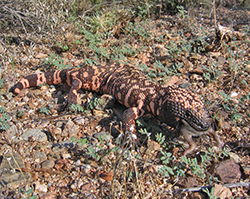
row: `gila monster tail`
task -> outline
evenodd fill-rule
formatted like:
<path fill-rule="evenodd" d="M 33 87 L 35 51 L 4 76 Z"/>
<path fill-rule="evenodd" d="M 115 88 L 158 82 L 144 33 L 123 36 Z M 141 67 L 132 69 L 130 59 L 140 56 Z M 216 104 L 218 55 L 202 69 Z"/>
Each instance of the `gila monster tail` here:
<path fill-rule="evenodd" d="M 49 72 L 33 74 L 21 79 L 21 80 L 10 89 L 10 92 L 15 93 L 13 94 L 18 95 L 20 92 L 22 90 L 26 88 L 27 88 L 40 85 L 46 83 L 50 85 L 51 84 L 59 84 L 64 82 L 66 78 L 65 78 L 67 69 L 63 70 L 57 70 Z"/>

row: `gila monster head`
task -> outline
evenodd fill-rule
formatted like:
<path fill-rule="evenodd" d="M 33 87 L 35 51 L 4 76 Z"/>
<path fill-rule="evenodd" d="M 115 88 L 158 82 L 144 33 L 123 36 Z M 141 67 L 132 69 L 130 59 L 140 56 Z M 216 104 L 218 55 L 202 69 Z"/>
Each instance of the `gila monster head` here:
<path fill-rule="evenodd" d="M 184 120 L 195 130 L 198 132 L 199 131 L 206 131 L 211 125 L 211 121 L 212 121 L 208 114 L 208 112 L 204 104 L 198 95 L 184 89 L 178 88 L 179 89 L 169 87 L 167 90 L 166 95 L 165 102 L 163 105 L 165 112 L 164 120 L 165 120 L 167 124 L 169 120 L 172 123 L 177 123 L 177 121 Z"/>

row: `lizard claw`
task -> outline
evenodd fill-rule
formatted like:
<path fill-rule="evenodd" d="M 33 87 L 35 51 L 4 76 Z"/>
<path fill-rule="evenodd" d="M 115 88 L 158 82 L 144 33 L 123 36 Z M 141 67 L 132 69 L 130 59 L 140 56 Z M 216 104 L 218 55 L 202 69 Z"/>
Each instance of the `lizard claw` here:
<path fill-rule="evenodd" d="M 118 137 L 118 141 L 121 145 L 124 148 L 129 149 L 133 149 L 137 148 L 138 149 L 140 145 L 139 141 L 136 134 L 132 133 L 128 131 L 127 130 L 124 134 L 120 134 Z"/>

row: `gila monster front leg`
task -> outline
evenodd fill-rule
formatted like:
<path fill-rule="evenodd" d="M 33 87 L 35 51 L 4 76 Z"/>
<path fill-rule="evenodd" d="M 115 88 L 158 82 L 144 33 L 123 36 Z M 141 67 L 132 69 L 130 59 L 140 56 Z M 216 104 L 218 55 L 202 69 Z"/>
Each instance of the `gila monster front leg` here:
<path fill-rule="evenodd" d="M 130 144 L 138 144 L 139 141 L 136 134 L 136 124 L 135 120 L 141 117 L 145 112 L 142 107 L 144 103 L 140 100 L 138 102 L 139 105 L 136 107 L 131 107 L 125 110 L 123 114 L 123 118 L 122 120 L 124 127 L 126 140 L 130 142 Z M 124 143 L 127 144 L 127 142 Z"/>
<path fill-rule="evenodd" d="M 82 89 L 82 83 L 80 79 L 78 78 L 77 77 L 78 71 L 74 72 L 69 71 L 68 73 L 67 71 L 68 82 L 66 83 L 70 86 L 71 86 L 68 96 L 68 106 L 70 106 L 72 104 L 77 104 L 77 94 L 78 96 L 77 92 L 81 87 Z M 70 82 L 69 80 L 71 79 L 72 81 Z"/>

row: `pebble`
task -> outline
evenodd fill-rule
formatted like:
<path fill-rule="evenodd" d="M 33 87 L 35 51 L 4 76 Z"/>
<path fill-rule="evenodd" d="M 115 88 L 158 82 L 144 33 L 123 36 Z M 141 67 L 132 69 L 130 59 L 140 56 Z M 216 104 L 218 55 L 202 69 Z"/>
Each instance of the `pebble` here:
<path fill-rule="evenodd" d="M 14 125 L 13 125 L 8 129 L 7 130 L 5 134 L 5 136 L 9 138 L 10 139 L 11 139 L 15 138 L 18 133 L 18 130 L 16 126 Z"/>
<path fill-rule="evenodd" d="M 104 131 L 100 131 L 102 132 L 95 133 L 93 136 L 98 139 L 101 138 L 101 139 L 106 141 L 109 142 L 112 138 L 109 132 Z"/>
<path fill-rule="evenodd" d="M 50 159 L 51 160 L 47 160 L 43 162 L 42 162 L 41 166 L 43 167 L 41 168 L 48 169 L 52 169 L 54 167 L 55 163 L 54 161 Z"/>
<path fill-rule="evenodd" d="M 67 136 L 71 137 L 77 135 L 78 131 L 78 126 L 74 124 L 74 122 L 70 120 L 65 124 L 63 131 L 62 132 L 62 136 Z"/>
<path fill-rule="evenodd" d="M 63 159 L 67 159 L 71 158 L 71 155 L 68 153 L 63 153 L 61 154 Z"/>
<path fill-rule="evenodd" d="M 42 192 L 43 193 L 47 193 L 48 191 L 47 185 L 43 184 L 41 184 L 38 182 L 33 183 L 35 184 L 35 191 L 39 193 Z"/>
<path fill-rule="evenodd" d="M 247 64 L 246 70 L 250 75 L 250 63 L 248 66 Z"/>
<path fill-rule="evenodd" d="M 36 129 L 31 129 L 24 132 L 20 137 L 21 138 L 26 141 L 29 141 L 31 138 L 37 141 L 42 142 L 46 142 L 47 140 L 47 135 L 42 131 L 43 130 L 38 128 Z"/>
<path fill-rule="evenodd" d="M 77 166 L 81 165 L 81 160 L 78 160 L 75 162 Z"/>
<path fill-rule="evenodd" d="M 26 168 L 22 158 L 19 153 L 14 152 L 11 152 L 4 154 L 0 163 L 0 169 L 1 173 L 0 178 L 0 189 L 7 186 L 12 186 L 10 187 L 15 188 L 19 186 L 20 184 L 25 182 L 31 178 L 31 174 L 29 173 L 22 172 L 16 171 L 16 168 Z"/>
<path fill-rule="evenodd" d="M 82 164 L 81 169 L 83 172 L 88 174 L 91 170 L 91 166 L 86 164 L 87 165 L 83 165 Z"/>
<path fill-rule="evenodd" d="M 78 125 L 83 125 L 87 122 L 84 121 L 86 121 L 84 117 L 80 116 L 78 116 L 72 120 Z"/>
<path fill-rule="evenodd" d="M 47 158 L 46 154 L 43 152 L 38 151 L 34 151 L 33 153 L 33 157 L 35 160 L 35 162 L 40 163 L 46 160 Z"/>

